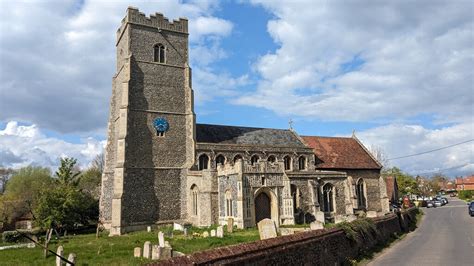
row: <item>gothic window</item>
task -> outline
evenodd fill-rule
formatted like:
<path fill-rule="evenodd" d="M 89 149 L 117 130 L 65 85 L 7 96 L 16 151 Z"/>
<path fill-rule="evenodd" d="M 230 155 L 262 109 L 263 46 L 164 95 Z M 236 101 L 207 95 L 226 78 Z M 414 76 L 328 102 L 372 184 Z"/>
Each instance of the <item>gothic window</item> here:
<path fill-rule="evenodd" d="M 205 154 L 203 154 L 199 156 L 199 161 L 198 159 L 199 163 L 198 168 L 199 170 L 203 170 L 208 169 L 209 165 L 209 157 Z"/>
<path fill-rule="evenodd" d="M 198 213 L 198 187 L 196 185 L 192 185 L 191 190 L 191 197 L 192 209 L 192 213 L 193 215 L 197 215 Z"/>
<path fill-rule="evenodd" d="M 238 160 L 242 160 L 243 159 L 241 155 L 236 155 L 233 160 L 235 164 Z"/>
<path fill-rule="evenodd" d="M 217 156 L 215 160 L 216 164 L 216 169 L 219 164 L 224 165 L 225 161 L 225 157 L 221 154 Z"/>
<path fill-rule="evenodd" d="M 226 215 L 229 216 L 233 216 L 232 203 L 232 194 L 230 190 L 228 190 L 225 192 L 226 202 Z"/>
<path fill-rule="evenodd" d="M 268 163 L 269 162 L 274 163 L 276 160 L 275 156 L 271 155 L 267 158 Z"/>
<path fill-rule="evenodd" d="M 306 157 L 302 156 L 300 158 L 299 156 L 298 164 L 299 166 L 299 170 L 305 170 L 306 168 Z"/>
<path fill-rule="evenodd" d="M 356 195 L 358 204 L 358 208 L 365 208 L 366 206 L 366 200 L 364 190 L 366 189 L 364 188 L 365 186 L 363 178 L 359 179 L 356 185 Z"/>
<path fill-rule="evenodd" d="M 323 211 L 326 212 L 333 212 L 334 210 L 333 191 L 333 186 L 329 183 L 323 186 Z"/>
<path fill-rule="evenodd" d="M 163 63 L 165 63 L 165 47 L 161 44 L 156 44 L 154 47 L 154 62 Z"/>
<path fill-rule="evenodd" d="M 251 158 L 251 164 L 254 165 L 258 162 L 259 158 L 259 156 L 257 155 L 253 155 Z"/>
<path fill-rule="evenodd" d="M 291 170 L 291 167 L 292 161 L 290 156 L 285 156 L 284 159 L 284 164 L 285 170 Z"/>

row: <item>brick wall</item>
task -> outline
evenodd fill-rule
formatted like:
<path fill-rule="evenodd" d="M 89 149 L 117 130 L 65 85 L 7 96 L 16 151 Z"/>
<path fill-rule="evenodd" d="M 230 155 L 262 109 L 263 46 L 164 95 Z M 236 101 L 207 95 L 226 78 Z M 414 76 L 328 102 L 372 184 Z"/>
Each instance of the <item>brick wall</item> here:
<path fill-rule="evenodd" d="M 402 231 L 409 230 L 408 224 L 400 223 L 400 216 L 405 221 L 411 220 L 414 221 L 416 213 L 413 209 L 399 215 L 391 214 L 384 217 L 379 217 L 374 219 L 375 224 L 379 233 L 371 237 L 366 238 L 363 244 L 358 244 L 348 238 L 343 230 L 338 228 L 311 231 L 259 241 L 209 250 L 195 253 L 186 256 L 173 258 L 159 263 L 159 265 L 174 265 L 193 264 L 197 265 L 212 264 L 234 264 L 257 265 L 300 265 L 304 264 L 319 265 L 348 265 L 350 260 L 356 258 L 361 251 L 369 249 L 380 243 L 386 242 L 395 233 L 401 233 Z M 406 226 L 402 229 L 401 225 Z"/>

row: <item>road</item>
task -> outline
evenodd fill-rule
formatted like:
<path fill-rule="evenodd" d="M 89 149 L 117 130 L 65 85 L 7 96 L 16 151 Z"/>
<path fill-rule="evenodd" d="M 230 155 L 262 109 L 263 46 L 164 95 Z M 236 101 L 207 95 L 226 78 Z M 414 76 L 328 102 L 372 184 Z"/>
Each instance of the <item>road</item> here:
<path fill-rule="evenodd" d="M 474 218 L 468 215 L 466 202 L 457 199 L 448 197 L 449 204 L 436 208 L 421 208 L 425 214 L 419 227 L 415 231 L 410 233 L 403 239 L 377 257 L 367 265 L 379 266 L 396 265 L 414 265 L 418 266 L 429 265 L 474 265 Z"/>

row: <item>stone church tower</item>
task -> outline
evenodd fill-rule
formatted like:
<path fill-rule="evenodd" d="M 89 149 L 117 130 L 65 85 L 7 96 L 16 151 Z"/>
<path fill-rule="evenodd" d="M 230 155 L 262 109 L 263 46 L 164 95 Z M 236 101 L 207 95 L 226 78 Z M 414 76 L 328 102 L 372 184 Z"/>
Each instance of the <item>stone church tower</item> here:
<path fill-rule="evenodd" d="M 108 125 L 108 138 L 105 156 L 105 167 L 102 179 L 102 189 L 100 205 L 101 220 L 112 236 L 134 230 L 138 230 L 157 221 L 179 220 L 186 218 L 186 194 L 185 190 L 187 171 L 194 163 L 195 154 L 195 117 L 193 103 L 193 92 L 191 86 L 191 71 L 188 64 L 188 20 L 183 18 L 171 22 L 160 13 L 147 17 L 134 8 L 128 8 L 126 16 L 117 32 L 116 46 L 117 52 L 117 69 L 113 80 L 112 97 L 110 105 L 110 115 Z"/>

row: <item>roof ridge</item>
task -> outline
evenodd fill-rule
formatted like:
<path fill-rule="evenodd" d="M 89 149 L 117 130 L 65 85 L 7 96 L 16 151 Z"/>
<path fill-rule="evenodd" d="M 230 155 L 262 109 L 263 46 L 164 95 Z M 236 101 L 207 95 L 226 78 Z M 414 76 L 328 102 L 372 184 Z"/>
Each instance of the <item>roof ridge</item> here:
<path fill-rule="evenodd" d="M 226 125 L 214 124 L 200 123 L 196 123 L 196 125 L 201 125 L 214 126 L 229 127 L 242 128 L 259 129 L 267 129 L 278 130 L 285 131 L 289 131 L 291 130 L 287 129 L 272 128 L 258 127 L 245 126 L 233 125 Z"/>
<path fill-rule="evenodd" d="M 306 137 L 310 137 L 325 138 L 330 138 L 345 139 L 354 139 L 351 137 L 345 137 L 329 136 L 305 136 L 304 135 L 300 136 L 303 138 Z"/>

